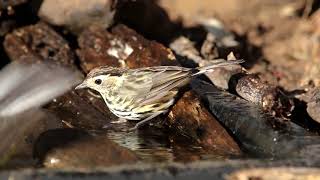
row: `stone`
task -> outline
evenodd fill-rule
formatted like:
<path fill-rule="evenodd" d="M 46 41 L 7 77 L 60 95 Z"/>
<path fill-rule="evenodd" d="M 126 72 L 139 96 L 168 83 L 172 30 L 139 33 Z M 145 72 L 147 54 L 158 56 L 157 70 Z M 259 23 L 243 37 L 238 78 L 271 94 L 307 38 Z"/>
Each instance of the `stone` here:
<path fill-rule="evenodd" d="M 319 123 L 320 123 L 320 91 L 319 89 L 315 89 L 311 94 L 312 94 L 312 97 L 311 97 L 309 102 L 307 104 L 307 111 L 310 117 L 315 121 Z"/>
<path fill-rule="evenodd" d="M 320 143 L 318 136 L 311 133 L 302 127 L 301 127 L 290 121 L 285 121 L 279 118 L 276 118 L 269 113 L 264 112 L 262 108 L 243 99 L 237 98 L 236 96 L 224 91 L 219 90 L 209 83 L 200 80 L 196 80 L 191 83 L 193 88 L 208 105 L 211 112 L 232 134 L 238 141 L 245 151 L 256 155 L 259 157 L 275 157 L 280 158 L 298 156 L 301 151 L 310 149 L 311 145 L 315 145 Z"/>
<path fill-rule="evenodd" d="M 131 164 L 137 162 L 138 158 L 133 152 L 123 147 L 121 147 L 104 136 L 92 136 L 83 131 L 76 129 L 69 129 L 59 129 L 51 130 L 41 134 L 37 141 L 35 149 L 35 156 L 43 163 L 45 167 L 50 168 L 88 168 L 105 167 L 118 165 L 123 164 Z"/>
<path fill-rule="evenodd" d="M 97 26 L 92 26 L 86 29 L 80 36 L 78 40 L 80 48 L 77 52 L 81 62 L 82 69 L 87 73 L 92 69 L 96 67 L 102 66 L 127 67 L 131 68 L 144 67 L 159 65 L 169 65 L 178 64 L 174 61 L 175 58 L 171 50 L 156 42 L 147 40 L 133 30 L 123 25 L 117 25 L 109 32 L 102 28 Z"/>
<path fill-rule="evenodd" d="M 82 69 L 85 73 L 87 73 L 92 69 L 96 67 L 103 66 L 113 66 L 117 67 L 121 65 L 118 59 L 113 55 L 108 53 L 108 51 L 111 47 L 111 43 L 110 41 L 114 38 L 112 34 L 105 30 L 105 29 L 98 26 L 91 26 L 84 30 L 80 35 L 78 39 L 78 41 L 80 49 L 77 50 L 77 54 L 80 60 L 80 64 Z"/>
<path fill-rule="evenodd" d="M 210 114 L 210 113 L 206 108 L 201 102 L 199 97 L 192 91 L 186 91 L 183 95 L 173 107 L 168 117 L 168 126 L 176 132 L 180 134 L 184 134 L 189 137 L 194 141 L 198 143 L 203 147 L 212 151 L 216 154 L 219 154 L 225 156 L 238 156 L 242 153 L 238 145 L 216 118 Z"/>
<path fill-rule="evenodd" d="M 128 44 L 133 50 L 131 54 L 129 54 L 125 61 L 127 67 L 130 68 L 148 67 L 153 66 L 178 65 L 178 64 L 172 51 L 161 44 L 155 41 L 151 41 L 146 39 L 133 30 L 129 28 L 124 25 L 118 25 L 112 29 L 112 33 L 116 35 L 120 39 Z"/>
<path fill-rule="evenodd" d="M 104 28 L 109 27 L 113 22 L 113 18 L 115 13 L 114 4 L 114 0 L 92 0 L 88 1 L 84 0 L 70 0 L 66 1 L 62 0 L 44 0 L 41 6 L 38 14 L 40 18 L 54 25 L 59 26 L 64 26 L 71 30 L 74 33 L 80 33 L 82 30 L 91 25 L 98 25 Z"/>
<path fill-rule="evenodd" d="M 82 129 L 89 130 L 93 130 L 102 129 L 105 125 L 111 121 L 110 117 L 103 113 L 97 109 L 90 103 L 88 99 L 83 99 L 89 97 L 84 97 L 79 96 L 76 92 L 71 91 L 66 94 L 60 97 L 53 100 L 46 108 L 54 114 L 63 122 L 68 126 L 75 127 Z"/>
<path fill-rule="evenodd" d="M 275 167 L 271 168 L 258 168 L 239 170 L 234 172 L 227 176 L 226 180 L 241 180 L 252 179 L 271 180 L 275 179 L 288 180 L 302 180 L 306 179 L 315 180 L 320 178 L 320 173 L 318 168 L 296 167 Z"/>
<path fill-rule="evenodd" d="M 6 34 L 16 27 L 16 22 L 13 20 L 3 20 L 5 21 L 1 21 L 0 24 L 0 37 L 4 36 Z"/>
<path fill-rule="evenodd" d="M 247 100 L 253 103 L 260 105 L 264 110 L 273 114 L 278 117 L 282 117 L 286 118 L 290 117 L 292 112 L 294 108 L 294 104 L 292 100 L 287 96 L 276 86 L 272 86 L 266 82 L 263 82 L 258 76 L 254 74 L 250 74 L 242 75 L 238 74 L 238 76 L 234 76 L 231 83 L 235 89 L 238 95 Z"/>
<path fill-rule="evenodd" d="M 57 64 L 69 66 L 74 66 L 74 54 L 71 50 L 66 40 L 65 40 L 57 33 L 53 29 L 43 22 L 36 23 L 38 24 L 23 27 L 15 30 L 11 33 L 7 34 L 4 41 L 4 48 L 7 53 L 9 57 L 12 61 L 27 61 L 31 62 L 48 61 L 54 62 Z"/>

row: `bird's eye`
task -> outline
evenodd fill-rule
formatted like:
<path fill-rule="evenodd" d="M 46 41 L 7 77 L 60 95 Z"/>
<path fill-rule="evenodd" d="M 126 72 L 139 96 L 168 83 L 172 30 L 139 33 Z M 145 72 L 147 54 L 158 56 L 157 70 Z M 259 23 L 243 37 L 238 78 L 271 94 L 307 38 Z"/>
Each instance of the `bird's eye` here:
<path fill-rule="evenodd" d="M 102 80 L 100 79 L 96 79 L 95 82 L 95 84 L 100 85 L 102 82 Z"/>

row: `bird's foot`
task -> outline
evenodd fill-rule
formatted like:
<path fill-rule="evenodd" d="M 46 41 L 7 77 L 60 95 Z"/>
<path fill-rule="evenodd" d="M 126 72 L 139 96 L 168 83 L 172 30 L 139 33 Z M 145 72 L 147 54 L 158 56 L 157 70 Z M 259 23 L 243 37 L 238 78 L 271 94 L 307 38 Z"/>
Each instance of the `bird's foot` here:
<path fill-rule="evenodd" d="M 151 121 L 149 120 L 151 120 L 155 117 L 161 114 L 162 113 L 164 112 L 156 112 L 158 113 L 154 113 L 154 114 L 139 122 L 132 128 L 131 128 L 127 131 L 133 131 L 137 130 L 142 126 L 143 126 L 148 123 Z"/>
<path fill-rule="evenodd" d="M 113 124 L 118 124 L 127 122 L 127 120 L 123 118 L 118 118 L 118 120 L 109 122 Z"/>
<path fill-rule="evenodd" d="M 141 122 L 137 123 L 134 127 L 128 129 L 128 132 L 132 132 L 136 131 L 141 127 L 146 124 L 144 123 L 139 123 Z"/>

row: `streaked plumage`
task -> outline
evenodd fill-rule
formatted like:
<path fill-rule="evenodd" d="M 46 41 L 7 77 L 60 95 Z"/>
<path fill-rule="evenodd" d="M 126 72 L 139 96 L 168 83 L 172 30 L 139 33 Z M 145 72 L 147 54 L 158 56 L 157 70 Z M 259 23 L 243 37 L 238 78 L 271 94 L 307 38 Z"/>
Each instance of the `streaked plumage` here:
<path fill-rule="evenodd" d="M 243 62 L 242 60 L 231 61 L 219 60 L 209 66 L 198 68 L 188 68 L 176 66 L 161 66 L 132 69 L 128 69 L 109 67 L 99 67 L 92 70 L 87 76 L 83 83 L 78 86 L 77 89 L 87 87 L 95 90 L 99 92 L 110 110 L 119 117 L 130 120 L 143 120 L 136 125 L 136 127 L 160 114 L 165 113 L 168 109 L 168 108 L 174 104 L 174 99 L 178 92 L 179 88 L 189 83 L 192 77 L 202 74 L 217 67 L 226 66 Z"/>

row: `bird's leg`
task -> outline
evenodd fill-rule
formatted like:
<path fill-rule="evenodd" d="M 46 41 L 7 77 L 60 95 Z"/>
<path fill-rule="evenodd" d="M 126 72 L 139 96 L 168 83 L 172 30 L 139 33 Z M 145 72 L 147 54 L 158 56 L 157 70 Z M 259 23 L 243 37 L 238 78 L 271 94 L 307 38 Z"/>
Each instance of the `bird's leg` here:
<path fill-rule="evenodd" d="M 128 121 L 124 118 L 119 117 L 118 120 L 114 121 L 111 121 L 111 123 L 115 124 L 127 122 Z"/>
<path fill-rule="evenodd" d="M 137 123 L 134 127 L 129 129 L 129 131 L 137 130 L 137 129 L 145 124 L 157 116 L 163 113 L 163 111 L 159 112 L 157 112 L 148 117 Z"/>
<path fill-rule="evenodd" d="M 112 121 L 109 123 L 114 124 L 118 124 L 127 122 L 127 120 L 123 118 L 120 118 L 119 116 L 118 120 Z M 107 124 L 105 125 L 101 128 L 106 129 L 110 127 L 110 124 Z"/>

